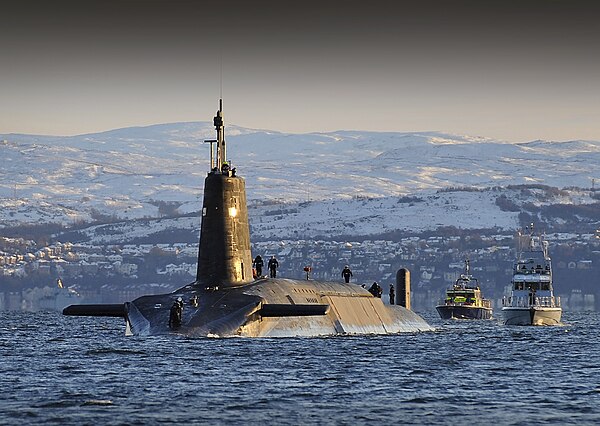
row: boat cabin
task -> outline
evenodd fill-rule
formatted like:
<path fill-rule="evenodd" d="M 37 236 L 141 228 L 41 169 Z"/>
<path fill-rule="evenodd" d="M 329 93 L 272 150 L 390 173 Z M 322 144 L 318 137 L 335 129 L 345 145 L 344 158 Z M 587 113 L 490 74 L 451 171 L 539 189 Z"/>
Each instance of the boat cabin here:
<path fill-rule="evenodd" d="M 479 296 L 480 297 L 478 289 L 464 289 L 456 290 L 452 289 L 446 291 L 446 303 L 467 304 L 475 304 Z"/>

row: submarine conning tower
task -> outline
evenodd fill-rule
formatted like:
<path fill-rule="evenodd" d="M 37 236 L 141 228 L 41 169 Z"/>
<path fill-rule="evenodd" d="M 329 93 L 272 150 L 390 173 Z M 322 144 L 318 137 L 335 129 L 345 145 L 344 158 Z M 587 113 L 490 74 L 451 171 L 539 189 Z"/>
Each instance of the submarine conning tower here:
<path fill-rule="evenodd" d="M 245 187 L 245 182 L 243 178 L 236 176 L 236 171 L 227 160 L 221 98 L 214 122 L 218 139 L 204 141 L 210 144 L 210 171 L 205 179 L 196 283 L 208 287 L 234 287 L 253 281 L 251 249 Z"/>

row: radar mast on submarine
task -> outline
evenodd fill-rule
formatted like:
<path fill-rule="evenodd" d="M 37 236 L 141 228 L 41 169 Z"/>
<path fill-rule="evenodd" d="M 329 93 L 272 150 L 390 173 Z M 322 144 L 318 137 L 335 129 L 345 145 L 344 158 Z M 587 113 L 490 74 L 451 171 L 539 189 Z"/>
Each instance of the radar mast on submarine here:
<path fill-rule="evenodd" d="M 387 305 L 359 285 L 336 282 L 325 282 L 279 278 L 252 278 L 252 261 L 245 182 L 230 166 L 227 158 L 222 103 L 221 99 L 214 121 L 216 140 L 204 141 L 210 143 L 210 169 L 205 179 L 196 281 L 169 294 L 143 296 L 125 304 L 71 305 L 63 310 L 63 315 L 82 316 L 108 316 L 125 318 L 127 334 L 147 335 L 173 333 L 195 336 L 245 336 L 249 337 L 276 336 L 309 336 L 343 334 L 380 334 L 431 330 L 430 326 L 418 315 L 402 306 Z M 175 325 L 170 317 L 170 308 L 182 301 L 189 301 Z"/>
<path fill-rule="evenodd" d="M 221 170 L 227 158 L 226 153 L 226 144 L 224 134 L 224 124 L 222 108 L 222 99 L 219 99 L 219 107 L 213 120 L 213 121 L 217 135 L 217 139 L 205 140 L 206 143 L 210 143 L 210 172 L 217 172 Z M 217 145 L 216 152 L 214 149 L 213 144 Z"/>

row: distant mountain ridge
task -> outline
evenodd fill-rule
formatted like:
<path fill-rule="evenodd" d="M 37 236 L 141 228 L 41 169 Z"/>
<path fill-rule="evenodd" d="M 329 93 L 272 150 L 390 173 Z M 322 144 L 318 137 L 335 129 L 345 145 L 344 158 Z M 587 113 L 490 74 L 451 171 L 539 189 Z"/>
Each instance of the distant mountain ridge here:
<path fill-rule="evenodd" d="M 265 202 L 290 203 L 297 206 L 310 200 L 313 210 L 319 202 L 321 207 L 303 216 L 316 220 L 326 209 L 333 224 L 323 223 L 318 229 L 338 231 L 336 223 L 348 223 L 357 220 L 358 199 L 381 199 L 377 220 L 368 220 L 369 233 L 396 227 L 391 212 L 398 212 L 396 200 L 404 196 L 434 197 L 437 190 L 453 187 L 504 187 L 508 185 L 540 184 L 562 188 L 568 186 L 589 188 L 600 163 L 600 141 L 586 141 L 509 143 L 488 138 L 453 135 L 437 132 L 378 132 L 344 131 L 323 133 L 293 134 L 231 126 L 225 127 L 229 155 L 240 176 L 246 177 L 249 203 L 258 206 Z M 200 208 L 203 180 L 208 169 L 208 146 L 202 142 L 215 136 L 211 122 L 183 122 L 111 130 L 104 132 L 67 137 L 12 134 L 0 135 L 0 216 L 2 227 L 28 223 L 73 223 L 106 216 L 127 220 L 162 216 L 166 204 L 181 214 L 197 212 Z M 435 210 L 429 212 L 415 209 L 404 213 L 420 216 L 423 223 L 475 227 L 474 221 Z M 493 196 L 482 199 L 461 196 L 447 201 L 461 207 L 467 203 L 469 210 L 491 210 Z M 494 220 L 498 227 L 509 227 L 515 223 L 515 213 L 503 212 Z M 567 203 L 590 203 L 595 201 L 581 193 Z M 254 217 L 255 231 L 268 234 Z M 264 209 L 257 207 L 253 214 L 260 215 Z M 424 219 L 432 215 L 441 219 L 432 221 Z M 482 224 L 488 221 L 485 215 L 480 215 Z M 412 226 L 424 227 L 412 220 Z M 285 229 L 286 221 L 277 226 Z"/>

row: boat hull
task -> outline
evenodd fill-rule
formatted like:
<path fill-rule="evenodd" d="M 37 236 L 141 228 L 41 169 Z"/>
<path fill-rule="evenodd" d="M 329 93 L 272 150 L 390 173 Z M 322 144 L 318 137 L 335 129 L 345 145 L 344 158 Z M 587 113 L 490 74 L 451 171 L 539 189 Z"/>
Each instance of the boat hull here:
<path fill-rule="evenodd" d="M 532 325 L 559 325 L 561 320 L 562 310 L 560 307 L 503 307 L 502 310 L 505 325 L 521 325 L 525 326 Z"/>
<path fill-rule="evenodd" d="M 469 306 L 457 305 L 439 305 L 435 308 L 442 319 L 492 319 L 492 309 L 490 308 Z"/>

